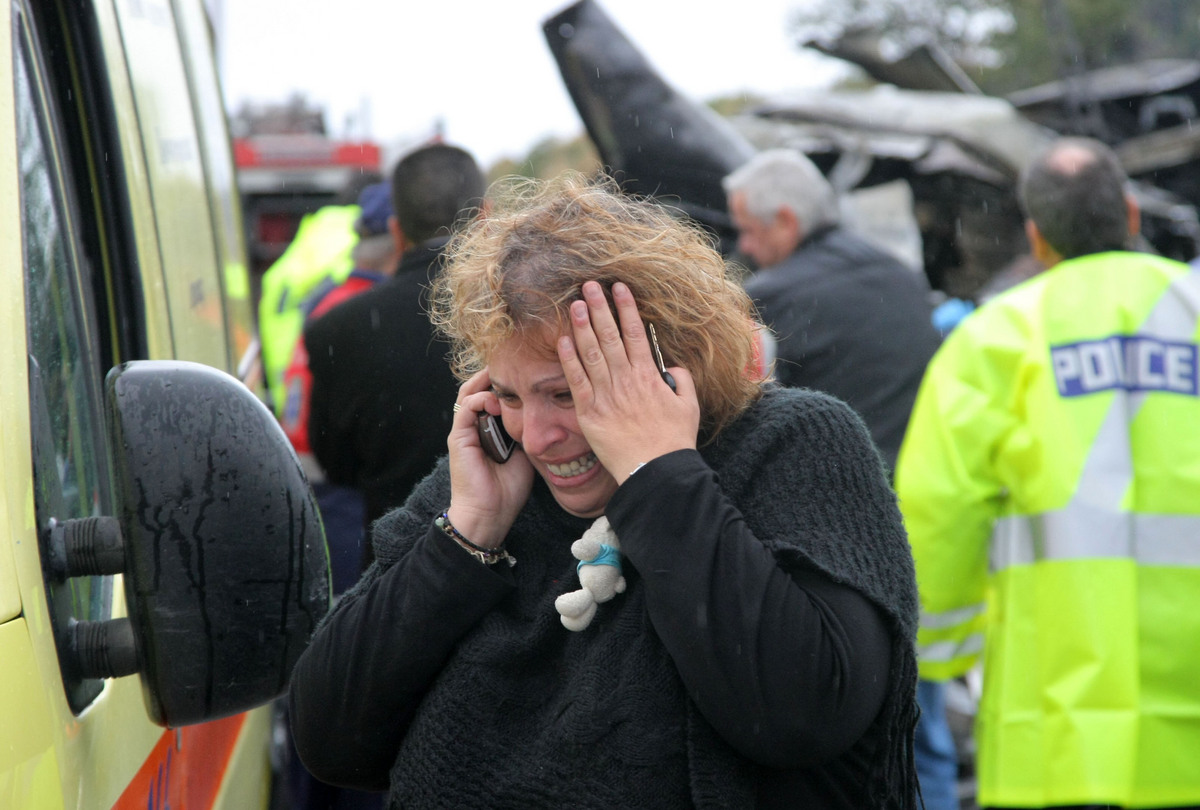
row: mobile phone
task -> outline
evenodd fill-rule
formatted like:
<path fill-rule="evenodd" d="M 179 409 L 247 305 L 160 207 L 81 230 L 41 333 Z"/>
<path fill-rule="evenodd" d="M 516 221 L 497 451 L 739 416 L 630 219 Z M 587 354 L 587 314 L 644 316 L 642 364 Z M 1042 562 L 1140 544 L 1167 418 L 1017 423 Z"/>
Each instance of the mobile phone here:
<path fill-rule="evenodd" d="M 509 435 L 504 428 L 501 420 L 487 412 L 477 412 L 477 429 L 480 442 L 484 451 L 489 458 L 498 463 L 504 463 L 510 458 L 517 443 Z"/>
<path fill-rule="evenodd" d="M 655 328 L 653 323 L 647 323 L 648 331 L 657 367 L 663 380 L 670 388 L 673 392 L 677 392 L 676 382 L 673 377 L 666 369 L 665 365 L 657 337 Z"/>

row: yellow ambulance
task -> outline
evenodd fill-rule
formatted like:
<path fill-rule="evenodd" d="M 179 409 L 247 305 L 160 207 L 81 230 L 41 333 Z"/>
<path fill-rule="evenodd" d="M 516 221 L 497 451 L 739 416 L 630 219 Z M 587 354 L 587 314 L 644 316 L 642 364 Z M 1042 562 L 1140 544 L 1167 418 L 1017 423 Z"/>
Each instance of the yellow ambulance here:
<path fill-rule="evenodd" d="M 253 335 L 243 239 L 231 152 L 202 0 L 8 0 L 0 7 L 0 194 L 0 648 L 0 808 L 15 810 L 118 808 L 189 810 L 265 808 L 270 798 L 270 701 L 283 691 L 292 665 L 329 602 L 328 565 L 320 519 L 295 457 L 259 395 L 237 378 L 239 361 L 250 356 Z"/>

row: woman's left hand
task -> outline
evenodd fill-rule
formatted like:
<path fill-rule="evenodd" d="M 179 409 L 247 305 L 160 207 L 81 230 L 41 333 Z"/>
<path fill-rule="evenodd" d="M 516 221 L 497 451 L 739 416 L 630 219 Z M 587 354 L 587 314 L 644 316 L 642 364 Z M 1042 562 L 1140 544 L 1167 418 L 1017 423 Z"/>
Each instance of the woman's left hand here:
<path fill-rule="evenodd" d="M 583 301 L 572 302 L 570 309 L 573 338 L 563 335 L 558 342 L 558 355 L 572 393 L 577 420 L 595 455 L 620 485 L 641 464 L 678 449 L 696 449 L 700 411 L 693 380 L 687 369 L 670 367 L 677 391 L 672 391 L 659 372 L 644 325 L 629 287 L 620 281 L 612 285 L 612 296 L 620 326 L 613 318 L 601 286 L 591 280 L 583 285 Z"/>

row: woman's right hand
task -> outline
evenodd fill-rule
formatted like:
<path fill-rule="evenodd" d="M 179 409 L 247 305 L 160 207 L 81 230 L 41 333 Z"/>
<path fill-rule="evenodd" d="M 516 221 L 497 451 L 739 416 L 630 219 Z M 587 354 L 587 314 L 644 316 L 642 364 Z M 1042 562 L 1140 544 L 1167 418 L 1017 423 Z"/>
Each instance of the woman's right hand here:
<path fill-rule="evenodd" d="M 520 446 L 516 447 L 506 463 L 493 462 L 485 453 L 479 439 L 477 424 L 478 412 L 486 411 L 499 418 L 500 402 L 490 388 L 490 377 L 486 368 L 473 375 L 460 387 L 448 443 L 451 480 L 451 502 L 448 512 L 450 521 L 457 530 L 474 544 L 487 548 L 497 547 L 504 541 L 509 529 L 528 499 L 532 486 L 534 470 Z"/>

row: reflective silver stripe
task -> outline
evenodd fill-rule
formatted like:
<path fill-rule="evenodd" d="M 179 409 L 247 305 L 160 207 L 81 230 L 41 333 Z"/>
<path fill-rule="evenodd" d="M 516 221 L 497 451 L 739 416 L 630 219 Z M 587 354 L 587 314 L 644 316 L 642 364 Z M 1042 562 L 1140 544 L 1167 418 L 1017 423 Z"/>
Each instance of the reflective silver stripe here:
<path fill-rule="evenodd" d="M 1150 515 L 1125 512 L 1119 508 L 1134 478 L 1129 426 L 1146 400 L 1145 391 L 1113 390 L 1111 405 L 1094 440 L 1073 497 L 1063 509 L 1032 516 L 1012 516 L 997 521 L 992 537 L 991 564 L 994 571 L 1039 561 L 1090 558 L 1127 558 L 1146 565 L 1200 566 L 1200 515 Z M 1200 267 L 1193 267 L 1190 272 L 1172 281 L 1136 333 L 1167 341 L 1194 342 L 1200 315 Z"/>
<path fill-rule="evenodd" d="M 934 613 L 921 611 L 919 622 L 922 628 L 935 629 L 942 629 L 963 624 L 984 612 L 986 604 L 982 602 L 948 611 Z"/>
<path fill-rule="evenodd" d="M 945 663 L 958 658 L 977 655 L 983 652 L 984 638 L 982 632 L 971 635 L 959 642 L 947 641 L 918 646 L 918 656 L 919 660 L 930 662 Z"/>
<path fill-rule="evenodd" d="M 1153 335 L 1163 338 L 1185 341 L 1194 338 L 1200 312 L 1200 265 L 1192 265 L 1189 272 L 1175 279 L 1167 288 L 1139 332 Z"/>
<path fill-rule="evenodd" d="M 993 571 L 1042 561 L 1099 558 L 1129 559 L 1144 565 L 1200 567 L 1200 515 L 1157 515 L 1124 513 L 1113 510 L 1093 509 L 1077 504 L 1065 509 L 1034 516 L 1010 516 L 997 521 L 992 541 L 991 564 Z"/>

